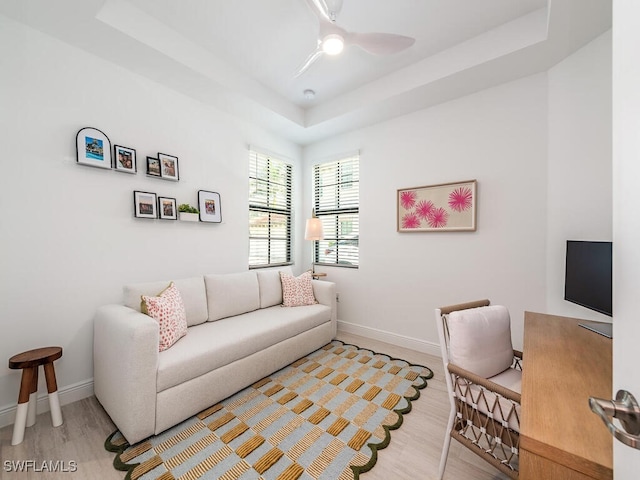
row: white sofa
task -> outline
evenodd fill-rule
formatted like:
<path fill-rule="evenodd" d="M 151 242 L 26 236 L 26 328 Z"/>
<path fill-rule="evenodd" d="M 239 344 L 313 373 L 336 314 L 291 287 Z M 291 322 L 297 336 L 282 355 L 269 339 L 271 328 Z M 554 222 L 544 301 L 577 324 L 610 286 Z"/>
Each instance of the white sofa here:
<path fill-rule="evenodd" d="M 166 350 L 159 352 L 159 327 L 155 320 L 140 312 L 141 295 L 156 295 L 169 285 L 169 281 L 124 286 L 124 305 L 105 305 L 97 310 L 94 321 L 94 388 L 96 397 L 130 444 L 167 429 L 330 342 L 336 335 L 336 304 L 335 283 L 313 280 L 313 289 L 317 304 L 297 307 L 283 307 L 280 277 L 278 270 L 260 270 L 239 273 L 210 275 L 174 280 L 185 305 L 188 326 L 187 334 Z"/>

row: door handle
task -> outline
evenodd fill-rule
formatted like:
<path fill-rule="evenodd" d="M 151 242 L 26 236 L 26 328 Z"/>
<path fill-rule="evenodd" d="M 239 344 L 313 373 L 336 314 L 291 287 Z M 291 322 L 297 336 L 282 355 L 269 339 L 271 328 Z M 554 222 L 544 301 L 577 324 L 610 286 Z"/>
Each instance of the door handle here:
<path fill-rule="evenodd" d="M 640 406 L 633 395 L 625 390 L 619 390 L 616 395 L 616 400 L 607 400 L 591 397 L 589 399 L 589 404 L 592 411 L 600 416 L 608 429 L 614 437 L 626 445 L 636 449 L 640 449 Z M 612 423 L 612 418 L 617 418 L 624 429 L 621 429 Z"/>

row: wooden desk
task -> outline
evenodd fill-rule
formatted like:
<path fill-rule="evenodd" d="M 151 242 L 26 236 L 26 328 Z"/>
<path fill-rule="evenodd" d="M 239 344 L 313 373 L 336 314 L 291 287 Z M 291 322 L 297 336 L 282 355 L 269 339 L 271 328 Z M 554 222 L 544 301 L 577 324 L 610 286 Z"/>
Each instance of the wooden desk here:
<path fill-rule="evenodd" d="M 613 438 L 599 417 L 590 411 L 587 398 L 594 396 L 607 399 L 612 398 L 612 340 L 577 325 L 581 320 L 570 318 L 529 312 L 525 312 L 521 420 L 520 453 L 520 478 L 524 480 L 559 479 L 565 480 L 590 479 L 613 479 Z"/>

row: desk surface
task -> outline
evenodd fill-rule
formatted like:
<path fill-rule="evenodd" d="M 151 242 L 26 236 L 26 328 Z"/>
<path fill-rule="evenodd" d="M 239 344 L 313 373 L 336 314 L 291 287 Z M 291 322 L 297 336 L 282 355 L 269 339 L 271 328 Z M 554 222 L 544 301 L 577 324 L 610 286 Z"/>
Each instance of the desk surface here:
<path fill-rule="evenodd" d="M 613 439 L 599 417 L 590 411 L 588 397 L 612 398 L 612 340 L 577 325 L 583 320 L 565 317 L 525 312 L 523 365 L 521 437 L 521 470 L 522 478 L 536 478 L 527 474 L 533 466 L 532 456 L 540 462 L 550 461 L 594 478 L 612 478 L 613 460 Z"/>

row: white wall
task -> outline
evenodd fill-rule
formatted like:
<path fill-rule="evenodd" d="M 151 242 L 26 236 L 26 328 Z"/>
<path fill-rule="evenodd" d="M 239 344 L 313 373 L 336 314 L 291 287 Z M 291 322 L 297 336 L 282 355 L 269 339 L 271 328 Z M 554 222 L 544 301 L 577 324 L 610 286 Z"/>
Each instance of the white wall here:
<path fill-rule="evenodd" d="M 56 364 L 59 385 L 71 400 L 75 390 L 82 396 L 91 393 L 93 314 L 98 305 L 120 301 L 123 283 L 176 278 L 198 274 L 247 270 L 248 258 L 248 144 L 257 145 L 285 156 L 298 163 L 301 149 L 178 93 L 22 25 L 0 16 L 0 117 L 1 147 L 0 202 L 2 208 L 0 242 L 0 320 L 4 328 L 0 340 L 0 420 L 14 421 L 10 410 L 17 401 L 20 373 L 7 368 L 7 358 L 20 351 L 47 345 L 62 345 L 65 354 Z M 133 218 L 133 190 L 142 190 L 177 198 L 178 202 L 196 203 L 199 188 L 220 192 L 223 224 L 201 224 Z M 138 175 L 131 175 L 76 165 L 75 133 L 86 125 L 104 130 L 112 142 L 137 149 Z M 146 155 L 155 156 L 159 151 L 179 156 L 180 181 L 176 183 L 144 176 Z M 302 196 L 298 188 L 295 205 Z"/>
<path fill-rule="evenodd" d="M 611 90 L 611 30 L 588 44 L 548 71 L 549 88 L 548 93 L 548 189 L 547 204 L 548 212 L 547 227 L 547 313 L 604 321 L 612 321 L 610 317 L 568 302 L 564 300 L 564 275 L 566 240 L 587 240 L 612 241 Z"/>
<path fill-rule="evenodd" d="M 340 299 L 338 318 L 343 322 L 342 327 L 437 354 L 437 332 L 433 314 L 435 307 L 484 298 L 508 305 L 512 313 L 514 343 L 521 348 L 524 309 L 543 311 L 545 303 L 545 270 L 547 147 L 547 82 L 545 73 L 513 82 L 307 147 L 304 151 L 308 179 L 311 166 L 322 158 L 342 152 L 361 149 L 360 244 L 360 266 L 359 270 L 325 267 L 330 279 L 337 282 Z M 442 233 L 396 233 L 396 195 L 399 188 L 469 180 L 478 180 L 478 215 L 476 232 Z M 305 196 L 310 211 L 310 194 Z"/>

